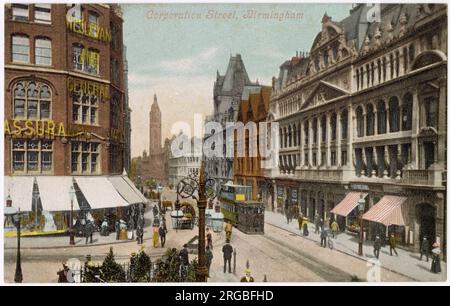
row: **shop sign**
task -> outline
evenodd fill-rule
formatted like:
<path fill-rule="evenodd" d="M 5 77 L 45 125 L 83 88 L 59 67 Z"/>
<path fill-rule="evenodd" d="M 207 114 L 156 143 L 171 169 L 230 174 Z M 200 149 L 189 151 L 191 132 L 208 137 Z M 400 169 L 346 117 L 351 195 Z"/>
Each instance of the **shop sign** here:
<path fill-rule="evenodd" d="M 298 196 L 297 191 L 297 189 L 291 189 L 291 202 L 293 203 L 297 203 Z"/>
<path fill-rule="evenodd" d="M 63 122 L 56 123 L 52 120 L 19 120 L 15 119 L 13 120 L 5 120 L 4 125 L 5 135 L 16 137 L 38 138 L 51 137 L 77 137 L 84 134 L 90 134 L 80 127 L 76 127 L 66 128 Z"/>
<path fill-rule="evenodd" d="M 356 184 L 351 184 L 350 187 L 352 190 L 369 190 L 369 186 L 368 185 Z"/>
<path fill-rule="evenodd" d="M 91 96 L 96 96 L 102 99 L 102 98 L 109 99 L 109 86 L 99 83 L 87 80 L 78 79 L 69 77 L 68 80 L 68 91 L 71 93 L 76 93 Z"/>
<path fill-rule="evenodd" d="M 66 23 L 68 29 L 73 32 L 95 39 L 104 42 L 109 43 L 112 41 L 112 37 L 111 32 L 109 28 L 102 27 L 95 23 L 90 23 L 81 19 L 77 19 L 73 18 L 72 20 L 67 20 Z"/>
<path fill-rule="evenodd" d="M 277 194 L 278 198 L 284 198 L 284 187 L 281 187 L 277 186 Z"/>

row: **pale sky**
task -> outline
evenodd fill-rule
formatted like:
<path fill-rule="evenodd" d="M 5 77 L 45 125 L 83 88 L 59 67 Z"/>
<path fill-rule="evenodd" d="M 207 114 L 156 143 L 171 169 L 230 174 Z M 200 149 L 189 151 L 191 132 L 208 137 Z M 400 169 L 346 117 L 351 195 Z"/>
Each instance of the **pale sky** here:
<path fill-rule="evenodd" d="M 154 92 L 158 97 L 158 101 L 162 114 L 162 133 L 163 139 L 170 136 L 172 125 L 178 121 L 185 121 L 192 125 L 194 113 L 211 114 L 213 107 L 213 87 L 217 69 L 222 76 L 225 72 L 231 54 L 240 53 L 251 81 L 259 80 L 260 84 L 271 85 L 272 76 L 278 75 L 280 65 L 299 51 L 309 52 L 314 38 L 321 29 L 321 20 L 325 12 L 337 22 L 348 16 L 351 4 L 242 4 L 123 4 L 124 20 L 124 42 L 127 47 L 127 57 L 129 65 L 129 94 L 132 122 L 132 157 L 138 156 L 149 147 L 149 112 Z M 279 13 L 302 13 L 298 19 L 265 19 L 261 17 L 244 18 L 250 9 L 257 13 Z M 175 15 L 167 16 L 168 13 L 175 13 L 192 19 L 176 19 Z M 225 13 L 231 15 L 231 19 L 223 19 Z"/>

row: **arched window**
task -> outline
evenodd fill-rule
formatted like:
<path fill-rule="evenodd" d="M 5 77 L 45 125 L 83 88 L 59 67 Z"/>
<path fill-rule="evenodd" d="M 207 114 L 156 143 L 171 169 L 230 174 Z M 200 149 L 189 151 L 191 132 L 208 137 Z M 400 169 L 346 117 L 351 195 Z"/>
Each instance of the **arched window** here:
<path fill-rule="evenodd" d="M 333 113 L 331 116 L 330 124 L 331 132 L 331 139 L 332 141 L 336 140 L 336 129 L 337 117 L 336 113 Z"/>
<path fill-rule="evenodd" d="M 29 63 L 30 51 L 29 38 L 25 35 L 17 34 L 12 36 L 12 62 Z"/>
<path fill-rule="evenodd" d="M 379 101 L 377 104 L 377 132 L 378 134 L 382 134 L 386 133 L 386 111 L 385 102 L 383 101 Z"/>
<path fill-rule="evenodd" d="M 41 120 L 50 118 L 50 111 L 52 99 L 52 93 L 50 87 L 45 83 L 30 81 L 20 81 L 13 85 L 13 98 L 14 118 L 23 119 L 32 119 Z"/>
<path fill-rule="evenodd" d="M 118 95 L 116 94 L 115 93 L 112 97 L 111 102 L 111 110 L 110 108 L 111 116 L 111 127 L 116 128 L 120 127 L 119 126 L 120 116 L 120 100 Z"/>
<path fill-rule="evenodd" d="M 321 142 L 326 142 L 326 136 L 327 132 L 326 123 L 326 117 L 325 115 L 321 117 L 321 123 L 320 121 L 321 127 Z"/>
<path fill-rule="evenodd" d="M 374 135 L 374 127 L 375 119 L 373 106 L 372 104 L 368 104 L 366 107 L 366 118 L 367 122 L 366 131 L 366 135 L 371 136 L 369 135 Z"/>
<path fill-rule="evenodd" d="M 363 110 L 361 106 L 359 106 L 356 110 L 357 131 L 357 137 L 363 137 L 364 135 L 364 123 Z"/>
<path fill-rule="evenodd" d="M 313 133 L 313 143 L 317 143 L 317 135 L 318 137 L 317 132 L 318 127 L 317 124 L 317 118 L 314 118 L 313 121 L 313 127 L 312 125 Z"/>
<path fill-rule="evenodd" d="M 438 108 L 437 102 L 437 98 L 434 96 L 429 96 L 424 99 L 426 120 L 426 126 L 429 127 L 433 127 L 437 128 L 437 106 Z"/>
<path fill-rule="evenodd" d="M 412 96 L 409 92 L 403 97 L 402 112 L 402 130 L 411 130 L 412 128 Z"/>
<path fill-rule="evenodd" d="M 50 66 L 52 63 L 52 43 L 50 39 L 46 38 L 37 38 L 35 41 L 35 64 L 40 65 L 46 65 Z"/>
<path fill-rule="evenodd" d="M 343 110 L 341 114 L 341 138 L 343 139 L 347 139 L 348 125 L 348 112 L 347 110 Z"/>
<path fill-rule="evenodd" d="M 389 102 L 389 118 L 390 132 L 397 132 L 400 130 L 399 125 L 399 102 L 396 96 L 392 97 L 391 98 Z"/>

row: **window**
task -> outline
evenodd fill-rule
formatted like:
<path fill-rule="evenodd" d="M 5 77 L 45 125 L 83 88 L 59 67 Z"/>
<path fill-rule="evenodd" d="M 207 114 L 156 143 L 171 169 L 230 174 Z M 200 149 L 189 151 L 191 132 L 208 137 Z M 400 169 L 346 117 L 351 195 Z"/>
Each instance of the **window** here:
<path fill-rule="evenodd" d="M 52 57 L 51 40 L 43 38 L 39 38 L 35 40 L 35 64 L 40 65 L 46 65 L 50 66 L 52 63 Z"/>
<path fill-rule="evenodd" d="M 120 116 L 120 103 L 119 98 L 117 95 L 113 95 L 111 102 L 111 110 L 110 108 L 111 114 L 111 127 L 116 128 L 120 127 L 119 126 Z"/>
<path fill-rule="evenodd" d="M 437 128 L 437 102 L 436 97 L 433 96 L 425 98 L 425 104 L 426 122 L 426 126 L 431 127 L 433 127 Z"/>
<path fill-rule="evenodd" d="M 72 94 L 73 106 L 72 112 L 73 120 L 75 123 L 91 125 L 96 125 L 98 122 L 98 116 L 99 100 L 97 96 L 92 95 L 88 95 L 81 93 L 81 89 L 77 88 Z"/>
<path fill-rule="evenodd" d="M 43 83 L 29 81 L 21 81 L 16 83 L 13 87 L 14 118 L 25 119 L 50 119 L 50 111 L 52 96 L 49 86 Z"/>
<path fill-rule="evenodd" d="M 366 65 L 367 79 L 367 87 L 371 86 L 370 85 L 370 78 L 371 74 L 369 64 Z"/>
<path fill-rule="evenodd" d="M 118 50 L 119 48 L 119 33 L 118 28 L 115 24 L 111 23 L 110 22 L 111 36 L 111 41 L 112 47 L 114 50 Z"/>
<path fill-rule="evenodd" d="M 13 20 L 20 21 L 28 21 L 29 19 L 29 5 L 27 4 L 12 4 L 12 12 Z"/>
<path fill-rule="evenodd" d="M 378 83 L 381 83 L 381 73 L 382 75 L 381 62 L 379 58 L 377 61 L 377 65 L 378 79 Z"/>
<path fill-rule="evenodd" d="M 331 139 L 332 141 L 336 140 L 336 127 L 337 117 L 336 113 L 333 113 L 331 116 L 330 122 L 331 134 Z"/>
<path fill-rule="evenodd" d="M 383 57 L 382 61 L 383 69 L 383 81 L 386 81 L 386 73 L 387 75 L 386 70 L 386 57 Z"/>
<path fill-rule="evenodd" d="M 118 83 L 119 81 L 119 65 L 117 60 L 113 59 L 111 59 L 111 67 L 110 65 L 111 71 L 111 78 L 114 83 Z"/>
<path fill-rule="evenodd" d="M 344 110 L 341 114 L 341 133 L 342 139 L 346 139 L 347 138 L 348 122 L 348 114 L 347 110 Z"/>
<path fill-rule="evenodd" d="M 366 135 L 371 136 L 369 135 L 374 135 L 374 127 L 375 119 L 373 106 L 372 104 L 368 104 L 366 110 L 367 114 L 366 115 L 367 122 L 366 131 Z"/>
<path fill-rule="evenodd" d="M 375 65 L 373 61 L 371 64 L 371 84 L 374 85 L 375 73 Z"/>
<path fill-rule="evenodd" d="M 50 172 L 52 169 L 52 141 L 48 140 L 29 140 L 17 139 L 12 141 L 12 161 L 13 172 Z"/>
<path fill-rule="evenodd" d="M 341 165 L 343 166 L 347 165 L 347 151 L 343 150 L 342 152 L 341 150 Z"/>
<path fill-rule="evenodd" d="M 99 25 L 99 17 L 97 13 L 93 12 L 89 12 L 88 20 L 89 22 L 89 32 L 92 36 L 96 37 L 97 36 L 97 32 Z"/>
<path fill-rule="evenodd" d="M 313 166 L 317 166 L 317 154 L 315 153 L 313 153 L 312 157 L 313 161 L 312 159 Z"/>
<path fill-rule="evenodd" d="M 13 35 L 12 40 L 12 61 L 14 62 L 29 63 L 29 52 L 30 54 L 29 45 L 29 39 L 27 36 L 23 35 Z"/>
<path fill-rule="evenodd" d="M 393 79 L 394 75 L 394 58 L 393 54 L 390 54 L 389 58 L 390 62 L 390 79 Z"/>
<path fill-rule="evenodd" d="M 356 79 L 357 89 L 358 91 L 360 86 L 359 79 L 359 71 L 357 68 L 356 73 Z"/>
<path fill-rule="evenodd" d="M 326 142 L 326 132 L 327 134 L 326 125 L 326 117 L 324 116 L 322 116 L 321 121 L 321 140 L 322 142 Z"/>
<path fill-rule="evenodd" d="M 304 141 L 305 145 L 308 145 L 309 139 L 309 125 L 308 120 L 306 123 L 305 121 L 304 132 Z"/>
<path fill-rule="evenodd" d="M 400 60 L 400 55 L 399 51 L 396 51 L 395 54 L 395 67 L 396 75 L 398 78 L 399 74 Z"/>
<path fill-rule="evenodd" d="M 361 89 L 365 88 L 364 87 L 364 70 L 362 66 L 360 69 L 360 75 Z"/>
<path fill-rule="evenodd" d="M 99 66 L 100 56 L 99 52 L 93 49 L 86 49 L 81 45 L 77 44 L 72 46 L 72 55 L 73 69 L 87 73 L 97 75 L 99 74 Z"/>
<path fill-rule="evenodd" d="M 304 153 L 304 163 L 305 165 L 309 165 L 309 157 L 308 153 Z"/>
<path fill-rule="evenodd" d="M 75 141 L 71 143 L 71 169 L 72 173 L 88 173 L 92 174 L 99 173 L 99 143 L 91 142 L 81 142 Z"/>
<path fill-rule="evenodd" d="M 377 104 L 377 127 L 378 131 L 377 132 L 378 134 L 382 134 L 386 133 L 386 111 L 385 102 L 383 101 L 379 101 Z"/>
<path fill-rule="evenodd" d="M 34 21 L 37 23 L 51 24 L 51 4 L 35 4 L 34 7 Z"/>
<path fill-rule="evenodd" d="M 331 157 L 330 155 L 331 162 L 331 166 L 336 166 L 336 153 L 335 151 L 331 151 Z"/>
<path fill-rule="evenodd" d="M 409 59 L 409 60 L 410 65 L 413 61 L 415 57 L 415 48 L 414 44 L 411 44 L 409 47 L 409 53 L 408 51 Z"/>
<path fill-rule="evenodd" d="M 412 128 L 412 96 L 409 92 L 404 96 L 403 100 L 402 111 L 402 130 L 411 130 Z"/>
<path fill-rule="evenodd" d="M 99 73 L 99 53 L 97 50 L 89 49 L 88 54 L 88 60 L 86 63 L 84 71 L 90 74 L 93 74 L 98 75 Z"/>
<path fill-rule="evenodd" d="M 321 152 L 321 164 L 320 164 L 321 166 L 326 165 L 326 152 Z"/>
<path fill-rule="evenodd" d="M 399 103 L 397 98 L 396 97 L 392 97 L 389 102 L 389 118 L 390 132 L 397 132 L 400 130 L 399 127 Z"/>
<path fill-rule="evenodd" d="M 282 148 L 284 147 L 283 136 L 283 131 L 280 127 L 279 131 L 280 145 L 281 149 Z"/>
<path fill-rule="evenodd" d="M 357 137 L 363 137 L 364 135 L 364 120 L 363 111 L 361 106 L 359 106 L 356 110 L 357 129 Z"/>
<path fill-rule="evenodd" d="M 298 140 L 298 146 L 301 146 L 301 125 L 302 124 L 298 123 L 298 129 L 297 134 L 298 138 L 297 142 Z"/>
<path fill-rule="evenodd" d="M 314 118 L 313 123 L 313 128 L 312 126 L 313 132 L 313 143 L 317 143 L 317 128 L 318 130 L 317 123 L 317 118 Z"/>
<path fill-rule="evenodd" d="M 403 50 L 403 65 L 404 73 L 406 73 L 408 69 L 408 51 L 407 47 L 404 47 Z"/>

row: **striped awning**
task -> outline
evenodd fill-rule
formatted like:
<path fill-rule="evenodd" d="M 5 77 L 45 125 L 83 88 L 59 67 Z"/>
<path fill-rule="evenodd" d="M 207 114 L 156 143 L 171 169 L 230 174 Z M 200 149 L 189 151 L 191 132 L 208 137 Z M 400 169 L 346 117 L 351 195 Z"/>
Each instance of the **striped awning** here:
<path fill-rule="evenodd" d="M 383 224 L 386 226 L 393 225 L 397 225 L 404 226 L 405 224 L 402 209 L 402 205 L 407 199 L 406 197 L 394 196 L 390 195 L 386 195 L 367 212 L 363 215 L 363 219 L 366 220 Z"/>
<path fill-rule="evenodd" d="M 354 209 L 355 209 L 358 204 L 358 200 L 359 200 L 361 195 L 362 195 L 364 199 L 367 195 L 367 193 L 355 192 L 349 192 L 341 202 L 333 208 L 330 212 L 331 213 L 343 216 L 347 216 Z"/>

